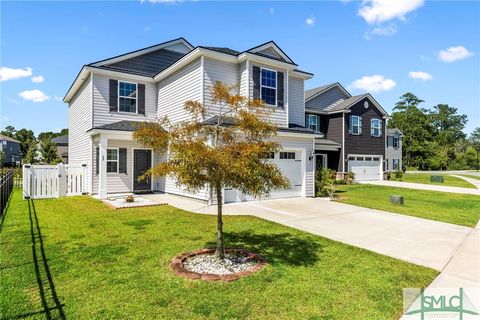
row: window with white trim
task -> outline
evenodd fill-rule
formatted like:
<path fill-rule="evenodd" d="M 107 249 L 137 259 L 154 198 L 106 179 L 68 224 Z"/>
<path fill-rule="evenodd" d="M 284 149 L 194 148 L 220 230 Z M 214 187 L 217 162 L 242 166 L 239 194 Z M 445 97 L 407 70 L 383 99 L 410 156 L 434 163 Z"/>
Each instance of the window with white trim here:
<path fill-rule="evenodd" d="M 361 135 L 362 133 L 362 118 L 359 116 L 351 115 L 350 118 L 350 124 L 349 133 L 353 135 Z"/>
<path fill-rule="evenodd" d="M 138 87 L 136 83 L 123 82 L 119 81 L 118 84 L 118 111 L 121 112 L 137 113 L 137 93 Z"/>
<path fill-rule="evenodd" d="M 319 116 L 317 115 L 311 114 L 307 114 L 307 120 L 306 118 L 307 128 L 314 130 L 315 132 L 319 132 L 320 130 Z"/>
<path fill-rule="evenodd" d="M 295 159 L 295 152 L 280 152 L 280 154 L 279 158 L 282 159 Z"/>
<path fill-rule="evenodd" d="M 371 119 L 371 136 L 376 137 L 381 137 L 382 135 L 382 121 L 379 119 Z"/>
<path fill-rule="evenodd" d="M 261 94 L 261 99 L 268 105 L 276 106 L 277 102 L 277 72 L 272 70 L 261 68 L 261 89 L 260 87 Z"/>
<path fill-rule="evenodd" d="M 118 158 L 119 160 L 118 153 L 118 149 L 107 149 L 107 173 L 118 173 Z"/>
<path fill-rule="evenodd" d="M 392 142 L 393 148 L 398 149 L 399 147 L 399 137 L 393 137 Z"/>

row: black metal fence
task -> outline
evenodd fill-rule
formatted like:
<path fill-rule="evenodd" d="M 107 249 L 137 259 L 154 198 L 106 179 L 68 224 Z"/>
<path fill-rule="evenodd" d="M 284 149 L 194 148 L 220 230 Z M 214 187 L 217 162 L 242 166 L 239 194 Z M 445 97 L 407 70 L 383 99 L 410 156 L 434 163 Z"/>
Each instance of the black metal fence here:
<path fill-rule="evenodd" d="M 0 174 L 1 174 L 0 179 L 0 215 L 3 215 L 9 199 L 14 187 L 15 183 L 15 170 L 2 170 Z"/>

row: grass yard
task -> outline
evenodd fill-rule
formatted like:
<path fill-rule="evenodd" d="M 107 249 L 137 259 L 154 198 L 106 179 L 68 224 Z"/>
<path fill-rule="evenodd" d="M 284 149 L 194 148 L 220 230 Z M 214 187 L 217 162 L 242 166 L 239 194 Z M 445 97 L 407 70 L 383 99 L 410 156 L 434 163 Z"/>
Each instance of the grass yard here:
<path fill-rule="evenodd" d="M 447 186 L 457 187 L 470 188 L 476 188 L 475 186 L 463 179 L 455 177 L 449 175 L 437 174 L 433 175 L 439 175 L 444 177 L 444 183 L 430 182 L 430 176 L 433 174 L 421 173 L 408 173 L 403 175 L 402 180 L 404 182 L 427 184 Z"/>
<path fill-rule="evenodd" d="M 480 180 L 480 176 L 476 175 L 466 174 L 459 174 L 457 175 L 462 176 L 473 179 Z"/>
<path fill-rule="evenodd" d="M 350 185 L 346 186 L 339 186 L 340 202 L 346 203 L 363 207 L 382 210 L 434 220 L 471 227 L 475 227 L 480 217 L 480 200 L 478 196 L 439 192 L 370 185 Z M 389 195 L 403 195 L 405 200 L 405 205 L 390 204 L 389 200 Z"/>
<path fill-rule="evenodd" d="M 398 319 L 402 312 L 402 287 L 426 287 L 437 275 L 435 271 L 249 216 L 225 217 L 226 243 L 232 247 L 240 247 L 259 253 L 270 263 L 260 272 L 232 283 L 192 281 L 176 276 L 170 267 L 171 258 L 180 253 L 213 246 L 216 217 L 189 213 L 169 206 L 114 210 L 87 196 L 29 201 L 21 201 L 21 192 L 16 190 L 1 228 L 0 279 L 0 312 L 2 318 L 127 319 L 367 319 Z"/>

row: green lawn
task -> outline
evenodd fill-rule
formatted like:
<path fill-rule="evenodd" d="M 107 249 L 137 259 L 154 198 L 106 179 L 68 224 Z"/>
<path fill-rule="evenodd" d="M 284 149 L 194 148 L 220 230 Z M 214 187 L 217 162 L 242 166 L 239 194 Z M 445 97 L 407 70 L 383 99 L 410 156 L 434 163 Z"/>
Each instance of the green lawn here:
<path fill-rule="evenodd" d="M 383 210 L 408 215 L 439 221 L 471 227 L 475 227 L 480 217 L 480 200 L 478 196 L 439 192 L 370 185 L 350 185 L 346 186 L 339 186 L 339 194 L 340 198 L 339 202 L 375 209 Z M 405 205 L 390 204 L 389 200 L 389 195 L 404 195 Z"/>
<path fill-rule="evenodd" d="M 214 245 L 216 217 L 189 213 L 167 206 L 133 209 L 114 210 L 87 196 L 31 201 L 22 201 L 20 192 L 16 191 L 3 223 L 1 234 L 0 274 L 1 280 L 0 313 L 3 318 L 61 318 L 76 319 L 269 319 L 398 319 L 402 312 L 402 288 L 427 286 L 436 276 L 438 272 L 256 218 L 247 216 L 225 217 L 226 241 L 230 247 L 241 247 L 262 254 L 268 261 L 268 266 L 256 274 L 231 283 L 217 283 L 189 280 L 176 276 L 170 267 L 170 261 L 177 254 Z"/>
<path fill-rule="evenodd" d="M 462 176 L 473 179 L 480 180 L 480 176 L 468 174 L 459 174 L 457 175 Z"/>
<path fill-rule="evenodd" d="M 444 177 L 444 183 L 430 182 L 430 176 L 433 174 L 419 173 L 408 173 L 403 175 L 402 180 L 404 182 L 418 183 L 425 184 L 439 185 L 448 186 L 458 187 L 471 188 L 476 188 L 475 186 L 468 182 L 460 178 L 454 177 L 449 175 L 437 174 L 433 175 L 440 175 Z"/>

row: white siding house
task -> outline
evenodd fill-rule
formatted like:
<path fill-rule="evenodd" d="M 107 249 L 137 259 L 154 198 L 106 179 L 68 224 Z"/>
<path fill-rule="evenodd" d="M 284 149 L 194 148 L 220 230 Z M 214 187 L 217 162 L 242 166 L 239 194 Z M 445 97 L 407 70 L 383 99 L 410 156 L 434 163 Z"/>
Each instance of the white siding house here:
<path fill-rule="evenodd" d="M 148 168 L 168 159 L 168 154 L 160 154 L 147 149 L 132 140 L 132 133 L 139 124 L 167 117 L 173 123 L 189 119 L 184 109 L 185 102 L 190 100 L 202 102 L 207 110 L 207 119 L 218 111 L 212 102 L 211 89 L 217 80 L 237 87 L 239 94 L 246 96 L 250 99 L 257 98 L 270 101 L 271 119 L 281 127 L 275 139 L 282 145 L 282 153 L 290 153 L 288 159 L 278 152 L 274 160 L 293 183 L 289 190 L 272 192 L 272 197 L 313 196 L 314 182 L 314 139 L 320 136 L 305 127 L 304 81 L 311 78 L 312 74 L 298 70 L 296 64 L 287 57 L 275 43 L 270 42 L 242 52 L 226 48 L 206 47 L 194 47 L 182 38 L 84 66 L 65 97 L 65 101 L 69 104 L 69 163 L 84 164 L 88 167 L 87 184 L 89 193 L 105 197 L 110 194 L 144 191 L 157 191 L 184 195 L 212 202 L 208 188 L 194 194 L 187 191 L 168 176 L 140 182 L 136 179 Z M 225 190 L 234 201 L 249 200 L 234 190 Z M 270 77 L 270 82 L 264 84 L 265 77 Z"/>

